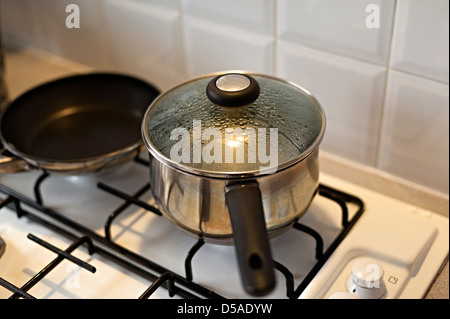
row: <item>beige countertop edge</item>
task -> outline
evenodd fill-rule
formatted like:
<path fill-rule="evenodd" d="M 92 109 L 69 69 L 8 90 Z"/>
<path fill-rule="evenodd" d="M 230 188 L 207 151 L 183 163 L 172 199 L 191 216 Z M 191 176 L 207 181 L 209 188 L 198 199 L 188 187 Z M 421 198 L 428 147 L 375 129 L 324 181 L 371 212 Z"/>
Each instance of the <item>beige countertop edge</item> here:
<path fill-rule="evenodd" d="M 447 258 L 447 262 L 443 265 L 443 269 L 442 270 L 436 279 L 432 284 L 429 291 L 425 297 L 425 299 L 449 299 L 449 262 Z"/>
<path fill-rule="evenodd" d="M 447 217 L 449 217 L 449 199 L 448 195 L 429 189 L 394 176 L 377 169 L 362 165 L 358 163 L 321 151 L 319 156 L 320 164 L 320 170 L 325 173 L 377 192 L 397 199 Z"/>
<path fill-rule="evenodd" d="M 322 151 L 320 155 L 321 170 L 325 173 L 375 191 L 398 199 L 445 216 L 449 217 L 449 195 L 442 194 L 398 178 L 376 169 L 365 166 Z M 6 80 L 11 100 L 15 97 L 34 86 L 53 79 L 71 74 L 94 71 L 90 68 L 43 52 L 30 49 L 8 49 L 5 56 L 6 72 Z M 426 297 L 428 299 L 449 299 L 449 266 L 447 261 L 439 275 L 436 279 Z"/>

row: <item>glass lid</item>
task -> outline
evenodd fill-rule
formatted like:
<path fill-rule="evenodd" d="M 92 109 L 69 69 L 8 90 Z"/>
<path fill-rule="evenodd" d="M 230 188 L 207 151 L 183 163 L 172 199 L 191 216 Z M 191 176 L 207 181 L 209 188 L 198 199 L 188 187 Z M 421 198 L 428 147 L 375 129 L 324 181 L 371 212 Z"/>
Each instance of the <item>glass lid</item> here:
<path fill-rule="evenodd" d="M 142 131 L 145 142 L 152 155 L 166 163 L 189 172 L 212 176 L 235 176 L 270 174 L 300 161 L 316 149 L 323 137 L 325 126 L 325 117 L 321 106 L 307 91 L 296 85 L 273 77 L 256 74 L 230 72 L 201 77 L 180 85 L 158 97 L 148 109 L 143 122 Z"/>

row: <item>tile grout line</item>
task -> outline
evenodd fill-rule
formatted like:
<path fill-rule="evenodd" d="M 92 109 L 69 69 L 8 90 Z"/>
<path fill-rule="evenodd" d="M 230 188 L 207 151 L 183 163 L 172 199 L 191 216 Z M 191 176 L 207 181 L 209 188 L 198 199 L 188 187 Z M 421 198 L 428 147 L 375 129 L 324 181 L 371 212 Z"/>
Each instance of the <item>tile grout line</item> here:
<path fill-rule="evenodd" d="M 187 38 L 185 30 L 185 16 L 183 8 L 183 0 L 177 0 L 178 13 L 180 17 L 179 27 L 179 31 L 180 33 L 179 38 L 181 50 L 181 55 L 182 59 L 181 63 L 182 71 L 181 69 L 183 80 L 184 81 L 190 77 L 188 65 L 187 41 Z"/>
<path fill-rule="evenodd" d="M 383 138 L 383 130 L 386 125 L 385 117 L 386 113 L 387 94 L 389 89 L 388 83 L 391 70 L 391 64 L 393 47 L 394 41 L 394 37 L 397 19 L 399 2 L 398 0 L 395 0 L 393 16 L 392 27 L 391 35 L 389 45 L 389 50 L 386 68 L 385 83 L 384 82 L 383 96 L 378 127 L 378 133 L 375 150 L 375 158 L 374 167 L 381 170 L 380 166 L 381 146 Z"/>
<path fill-rule="evenodd" d="M 333 51 L 330 49 L 326 49 L 319 46 L 315 46 L 308 43 L 294 40 L 286 39 L 281 38 L 280 41 L 284 42 L 291 45 L 303 47 L 312 50 L 317 51 L 346 59 L 355 61 L 356 62 L 367 64 L 372 66 L 386 68 L 386 65 L 382 63 L 375 62 L 363 59 L 363 58 L 353 56 L 343 53 Z"/>
<path fill-rule="evenodd" d="M 100 7 L 101 16 L 100 16 L 102 32 L 104 41 L 106 41 L 106 49 L 107 63 L 108 67 L 115 71 L 117 70 L 117 61 L 116 56 L 112 47 L 112 38 L 111 31 L 109 27 L 109 18 L 107 10 L 107 5 L 105 1 L 106 0 L 104 0 L 100 2 Z"/>
<path fill-rule="evenodd" d="M 438 79 L 412 72 L 413 71 L 408 71 L 404 70 L 394 67 L 389 67 L 390 70 L 393 71 L 400 73 L 402 73 L 406 75 L 415 77 L 430 81 L 431 81 L 445 85 L 449 85 L 450 83 L 442 80 L 438 80 Z"/>
<path fill-rule="evenodd" d="M 278 0 L 274 0 L 273 5 L 273 13 L 274 17 L 273 18 L 273 48 L 272 67 L 272 72 L 274 76 L 278 76 L 278 23 Z"/>

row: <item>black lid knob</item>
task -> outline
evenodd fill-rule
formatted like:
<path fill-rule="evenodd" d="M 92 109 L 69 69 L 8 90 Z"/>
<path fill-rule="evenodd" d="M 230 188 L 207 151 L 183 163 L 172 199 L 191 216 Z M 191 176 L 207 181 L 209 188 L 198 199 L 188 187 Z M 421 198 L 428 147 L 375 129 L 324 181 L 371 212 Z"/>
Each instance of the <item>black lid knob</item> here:
<path fill-rule="evenodd" d="M 258 82 L 252 77 L 246 74 L 232 73 L 221 75 L 211 80 L 208 85 L 206 91 L 207 95 L 211 102 L 221 106 L 234 107 L 244 106 L 253 102 L 257 99 L 260 93 L 260 88 Z"/>

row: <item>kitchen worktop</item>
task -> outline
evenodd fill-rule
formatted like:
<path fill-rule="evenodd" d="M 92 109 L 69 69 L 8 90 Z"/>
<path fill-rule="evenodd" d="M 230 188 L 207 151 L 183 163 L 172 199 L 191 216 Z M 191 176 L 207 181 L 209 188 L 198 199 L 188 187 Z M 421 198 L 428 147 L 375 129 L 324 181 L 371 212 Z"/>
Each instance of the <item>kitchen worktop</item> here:
<path fill-rule="evenodd" d="M 322 151 L 321 158 L 321 167 L 327 174 L 342 175 L 337 177 L 346 179 L 353 183 L 364 184 L 360 186 L 368 187 L 380 192 L 388 192 L 392 196 L 437 213 L 448 217 L 448 197 L 443 196 L 408 184 L 385 175 L 381 175 L 374 170 L 368 169 L 340 159 Z M 91 68 L 40 52 L 24 50 L 14 50 L 8 49 L 6 53 L 5 61 L 6 67 L 6 82 L 10 99 L 13 99 L 27 90 L 38 84 L 76 73 L 81 73 L 93 71 Z M 445 266 L 427 294 L 426 299 L 449 299 L 449 268 L 448 260 Z"/>

